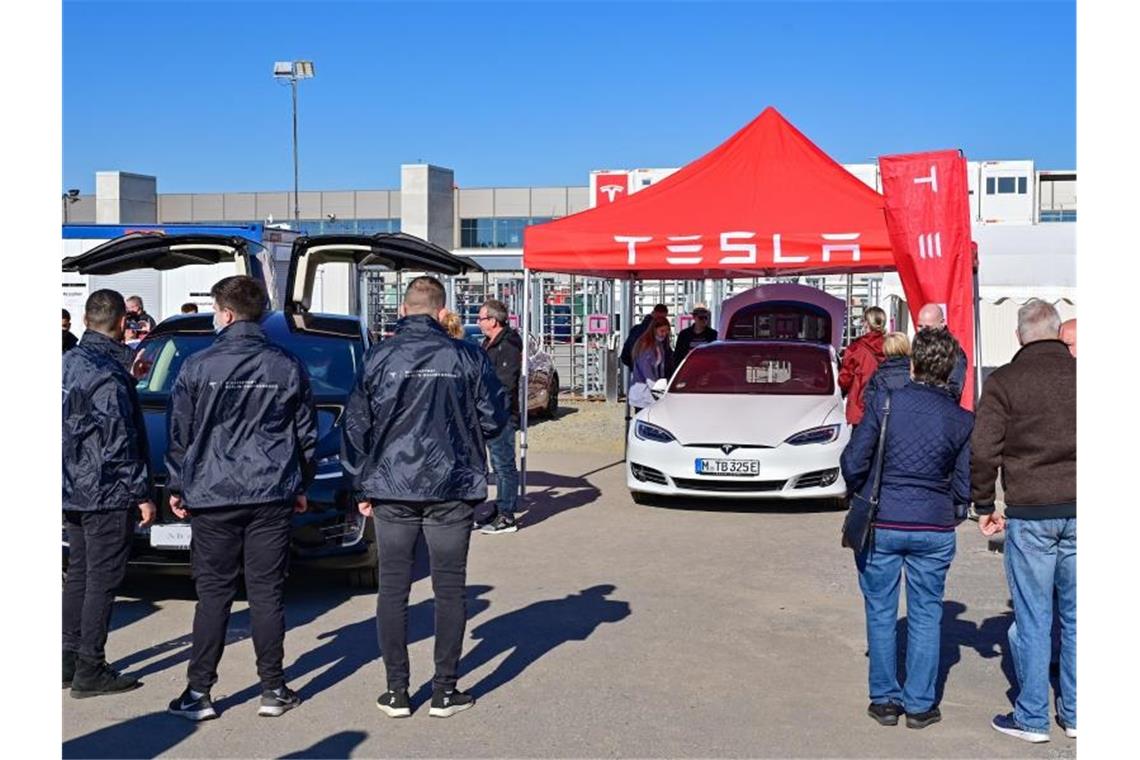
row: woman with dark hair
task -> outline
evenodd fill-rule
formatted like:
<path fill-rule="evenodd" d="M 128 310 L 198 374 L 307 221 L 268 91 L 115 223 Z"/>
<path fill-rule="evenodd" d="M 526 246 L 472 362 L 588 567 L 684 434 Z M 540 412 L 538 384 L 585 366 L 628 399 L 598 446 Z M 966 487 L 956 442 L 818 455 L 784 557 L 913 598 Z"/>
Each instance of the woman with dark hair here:
<path fill-rule="evenodd" d="M 656 381 L 663 378 L 668 379 L 673 372 L 672 350 L 670 343 L 671 324 L 665 316 L 655 316 L 649 326 L 638 339 L 633 348 L 632 355 L 634 364 L 629 397 L 630 404 L 636 409 L 644 408 L 652 403 L 652 397 L 649 390 Z"/>
<path fill-rule="evenodd" d="M 863 416 L 864 388 L 884 358 L 883 347 L 887 318 L 884 310 L 873 306 L 865 310 L 863 317 L 864 334 L 853 341 L 846 349 L 843 355 L 838 381 L 841 391 L 847 397 L 846 420 L 850 425 L 858 425 Z"/>
<path fill-rule="evenodd" d="M 881 428 L 885 423 L 879 503 L 871 545 L 855 558 L 865 605 L 869 663 L 869 716 L 883 725 L 895 725 L 904 713 L 909 728 L 923 728 L 942 719 L 935 701 L 935 683 L 939 665 L 941 620 L 946 575 L 956 550 L 955 527 L 964 519 L 970 496 L 970 437 L 975 417 L 959 406 L 947 384 L 959 350 L 956 340 L 945 328 L 920 330 L 914 339 L 911 351 L 912 380 L 900 388 L 867 395 L 865 412 L 840 460 L 849 493 L 869 498 L 876 474 L 872 471 Z M 906 682 L 899 686 L 896 635 L 900 580 L 905 567 L 907 613 Z"/>

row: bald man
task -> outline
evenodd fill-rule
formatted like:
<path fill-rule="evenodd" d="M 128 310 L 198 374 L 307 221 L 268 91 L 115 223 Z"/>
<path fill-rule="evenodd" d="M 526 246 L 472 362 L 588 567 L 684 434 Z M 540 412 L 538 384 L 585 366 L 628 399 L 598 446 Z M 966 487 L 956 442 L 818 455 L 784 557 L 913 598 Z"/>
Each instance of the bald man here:
<path fill-rule="evenodd" d="M 1075 359 L 1077 355 L 1076 343 L 1077 333 L 1077 320 L 1074 318 L 1065 321 L 1061 325 L 1059 335 L 1060 339 L 1068 348 L 1071 355 Z"/>
<path fill-rule="evenodd" d="M 917 323 L 918 329 L 942 329 L 947 327 L 944 313 L 941 306 L 935 303 L 927 303 L 919 311 Z M 960 401 L 964 386 L 967 369 L 967 359 L 959 344 L 958 354 L 956 361 L 947 383 L 948 389 L 953 393 L 955 398 Z"/>

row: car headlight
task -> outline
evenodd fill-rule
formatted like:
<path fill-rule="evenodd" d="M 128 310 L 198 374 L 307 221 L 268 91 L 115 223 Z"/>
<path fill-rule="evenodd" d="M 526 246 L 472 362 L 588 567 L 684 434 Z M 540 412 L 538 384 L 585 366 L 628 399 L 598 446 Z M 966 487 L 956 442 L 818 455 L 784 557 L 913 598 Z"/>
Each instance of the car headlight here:
<path fill-rule="evenodd" d="M 840 428 L 840 424 L 827 425 L 811 428 L 800 432 L 786 439 L 785 443 L 792 445 L 823 444 L 832 442 L 838 439 Z"/>
<path fill-rule="evenodd" d="M 663 428 L 641 421 L 636 421 L 635 426 L 635 435 L 638 439 L 661 443 L 667 443 L 675 441 L 674 436 L 668 431 Z"/>

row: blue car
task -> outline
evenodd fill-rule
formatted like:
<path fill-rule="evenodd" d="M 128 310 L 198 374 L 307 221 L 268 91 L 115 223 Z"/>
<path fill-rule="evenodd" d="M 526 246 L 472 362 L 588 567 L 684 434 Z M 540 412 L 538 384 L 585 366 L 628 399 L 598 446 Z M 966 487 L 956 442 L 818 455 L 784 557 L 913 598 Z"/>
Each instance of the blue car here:
<path fill-rule="evenodd" d="M 291 352 L 306 365 L 311 383 L 318 420 L 317 473 L 307 492 L 309 510 L 293 518 L 292 565 L 347 570 L 350 584 L 371 589 L 377 585 L 377 558 L 372 523 L 360 514 L 352 497 L 351 480 L 340 464 L 342 414 L 370 341 L 363 322 L 358 316 L 309 313 L 308 308 L 316 273 L 322 263 L 341 262 L 456 275 L 478 266 L 411 235 L 396 233 L 373 235 L 330 235 L 302 237 L 294 241 L 282 309 L 267 312 L 260 323 L 269 340 Z M 160 570 L 188 570 L 192 522 L 179 521 L 169 509 L 164 459 L 167 443 L 167 403 L 177 374 L 187 357 L 211 344 L 215 336 L 211 312 L 173 316 L 161 322 L 139 346 L 132 368 L 145 420 L 158 515 L 154 528 L 136 530 L 131 559 L 133 567 Z M 145 268 L 168 269 L 183 265 L 234 262 L 237 273 L 260 277 L 270 262 L 253 250 L 257 245 L 242 238 L 207 235 L 129 235 L 108 242 L 84 254 L 64 261 L 64 270 L 85 274 L 107 275 Z M 64 558 L 68 554 L 64 533 Z"/>

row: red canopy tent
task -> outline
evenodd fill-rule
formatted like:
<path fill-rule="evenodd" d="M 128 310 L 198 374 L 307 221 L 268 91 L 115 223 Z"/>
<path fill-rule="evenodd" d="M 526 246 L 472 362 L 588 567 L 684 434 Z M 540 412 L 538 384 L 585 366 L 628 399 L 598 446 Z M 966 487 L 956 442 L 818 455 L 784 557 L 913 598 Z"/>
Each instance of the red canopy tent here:
<path fill-rule="evenodd" d="M 894 270 L 895 264 L 885 219 L 883 197 L 825 154 L 771 106 L 720 146 L 652 186 L 614 202 L 524 230 L 524 334 L 530 331 L 530 274 L 532 270 L 621 279 L 695 279 L 789 275 L 803 273 L 846 273 Z M 521 433 L 522 487 L 525 495 L 527 428 L 524 414 Z M 523 353 L 522 398 L 526 399 L 527 355 Z M 632 318 L 632 306 L 626 298 L 627 325 Z"/>

